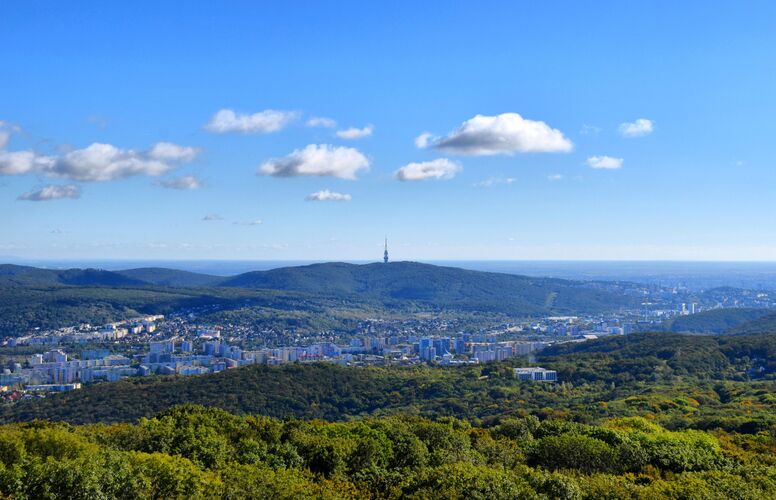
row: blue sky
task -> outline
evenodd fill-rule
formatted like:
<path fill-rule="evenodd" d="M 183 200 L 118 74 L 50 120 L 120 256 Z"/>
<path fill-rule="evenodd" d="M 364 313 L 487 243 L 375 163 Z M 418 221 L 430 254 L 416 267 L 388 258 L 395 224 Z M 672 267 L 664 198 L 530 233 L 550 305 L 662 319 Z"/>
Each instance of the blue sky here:
<path fill-rule="evenodd" d="M 765 2 L 296 2 L 259 3 L 93 2 L 74 3 L 7 1 L 0 16 L 0 256 L 65 259 L 380 259 L 383 235 L 388 235 L 394 259 L 601 259 L 776 260 L 776 171 L 773 167 L 776 106 L 776 4 Z M 326 126 L 308 126 L 310 118 L 327 118 Z"/>

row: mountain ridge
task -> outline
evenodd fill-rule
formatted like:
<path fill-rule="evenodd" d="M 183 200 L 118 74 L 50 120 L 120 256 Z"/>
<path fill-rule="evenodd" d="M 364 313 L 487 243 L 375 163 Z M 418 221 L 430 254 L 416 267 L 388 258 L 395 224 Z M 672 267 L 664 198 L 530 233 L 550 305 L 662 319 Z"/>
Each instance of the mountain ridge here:
<path fill-rule="evenodd" d="M 585 282 L 478 271 L 413 262 L 357 264 L 331 262 L 244 273 L 226 278 L 165 268 L 142 268 L 114 271 L 95 269 L 50 270 L 24 266 L 0 265 L 0 287 L 29 286 L 159 287 L 183 288 L 258 289 L 306 293 L 318 296 L 350 298 L 357 300 L 379 302 L 385 305 L 412 302 L 443 309 L 447 308 L 474 311 L 492 311 L 528 315 L 541 314 L 549 312 L 600 311 L 631 305 L 632 299 L 589 286 Z"/>

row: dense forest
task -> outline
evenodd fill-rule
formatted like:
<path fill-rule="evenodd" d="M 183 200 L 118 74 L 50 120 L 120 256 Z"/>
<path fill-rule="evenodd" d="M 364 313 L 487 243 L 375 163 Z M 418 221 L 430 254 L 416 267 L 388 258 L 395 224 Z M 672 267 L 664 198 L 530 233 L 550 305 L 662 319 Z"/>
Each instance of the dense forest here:
<path fill-rule="evenodd" d="M 0 426 L 0 495 L 21 499 L 58 498 L 83 499 L 106 498 L 465 498 L 478 499 L 537 498 L 659 498 L 759 499 L 776 497 L 776 441 L 773 428 L 753 433 L 667 429 L 646 417 L 607 419 L 595 425 L 532 417 L 499 419 L 485 428 L 457 418 L 441 417 L 433 420 L 410 416 L 368 418 L 339 423 L 233 415 L 218 409 L 187 405 L 169 409 L 152 418 L 129 424 L 75 426 L 39 422 Z"/>
<path fill-rule="evenodd" d="M 2 406 L 0 414 L 0 495 L 15 498 L 374 498 L 748 498 L 773 498 L 776 494 L 776 336 L 699 336 L 658 333 L 623 336 L 553 347 L 541 353 L 536 362 L 559 371 L 560 384 L 519 382 L 511 371 L 526 360 L 458 367 L 346 367 L 323 363 L 246 367 L 198 377 L 154 377 L 99 384 L 78 391 Z"/>

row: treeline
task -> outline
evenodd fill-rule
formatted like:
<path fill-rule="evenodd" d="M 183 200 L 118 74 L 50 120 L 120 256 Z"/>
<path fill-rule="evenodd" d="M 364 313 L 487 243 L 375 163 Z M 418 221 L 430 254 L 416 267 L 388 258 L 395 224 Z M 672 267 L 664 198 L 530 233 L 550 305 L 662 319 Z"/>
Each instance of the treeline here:
<path fill-rule="evenodd" d="M 773 430 L 753 436 L 726 432 L 670 431 L 644 418 L 612 419 L 595 426 L 530 417 L 502 419 L 486 429 L 456 418 L 428 419 L 404 416 L 363 419 L 342 423 L 234 415 L 216 409 L 187 405 L 167 410 L 156 417 L 131 424 L 76 426 L 38 422 L 0 426 L 0 495 L 18 499 L 49 498 L 87 499 L 100 498 L 465 498 L 479 499 L 520 498 L 773 498 L 776 494 L 776 444 Z"/>

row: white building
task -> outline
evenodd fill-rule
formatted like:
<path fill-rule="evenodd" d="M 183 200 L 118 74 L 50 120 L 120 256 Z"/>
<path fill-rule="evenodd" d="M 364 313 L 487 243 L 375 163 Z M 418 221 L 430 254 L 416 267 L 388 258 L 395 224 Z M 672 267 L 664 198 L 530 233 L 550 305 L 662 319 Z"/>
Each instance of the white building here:
<path fill-rule="evenodd" d="M 514 377 L 521 381 L 557 382 L 557 372 L 554 370 L 548 370 L 541 367 L 529 367 L 525 368 L 514 368 Z"/>

